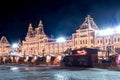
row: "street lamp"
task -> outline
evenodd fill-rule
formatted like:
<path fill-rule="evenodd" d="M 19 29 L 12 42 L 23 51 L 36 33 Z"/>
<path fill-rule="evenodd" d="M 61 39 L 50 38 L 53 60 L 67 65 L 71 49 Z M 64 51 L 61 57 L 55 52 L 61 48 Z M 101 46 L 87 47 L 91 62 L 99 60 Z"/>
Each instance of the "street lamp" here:
<path fill-rule="evenodd" d="M 16 55 L 16 52 L 18 52 L 18 44 L 17 43 L 13 43 L 11 47 L 11 50 L 9 51 L 9 55 Z"/>
<path fill-rule="evenodd" d="M 56 42 L 61 43 L 65 42 L 67 40 L 63 37 L 59 37 L 61 38 L 57 38 Z"/>
<path fill-rule="evenodd" d="M 41 56 L 45 57 L 44 56 L 45 49 L 41 50 L 43 51 L 43 55 Z"/>
<path fill-rule="evenodd" d="M 16 51 L 18 51 L 18 44 L 17 43 L 13 43 L 12 45 L 12 49 Z"/>
<path fill-rule="evenodd" d="M 59 52 L 59 43 L 62 43 L 66 41 L 67 40 L 63 37 L 60 37 L 56 39 L 56 42 L 58 42 L 58 54 Z"/>
<path fill-rule="evenodd" d="M 70 46 L 68 49 L 68 55 L 71 55 L 72 54 L 72 50 Z"/>
<path fill-rule="evenodd" d="M 109 58 L 111 51 L 112 46 L 109 44 L 107 47 L 107 57 L 109 60 Z"/>
<path fill-rule="evenodd" d="M 18 44 L 17 43 L 13 43 L 12 46 L 12 48 L 17 48 L 18 46 Z"/>

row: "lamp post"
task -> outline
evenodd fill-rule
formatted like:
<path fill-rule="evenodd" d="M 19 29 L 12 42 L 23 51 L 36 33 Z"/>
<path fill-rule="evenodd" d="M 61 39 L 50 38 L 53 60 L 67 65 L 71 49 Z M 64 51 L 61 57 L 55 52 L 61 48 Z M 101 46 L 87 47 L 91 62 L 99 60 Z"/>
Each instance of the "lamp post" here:
<path fill-rule="evenodd" d="M 113 46 L 108 45 L 107 48 L 107 57 L 109 60 L 109 58 L 111 51 L 111 47 Z"/>
<path fill-rule="evenodd" d="M 12 45 L 12 49 L 18 52 L 18 43 L 13 43 Z"/>
<path fill-rule="evenodd" d="M 68 49 L 68 55 L 69 55 L 73 54 L 71 52 L 72 50 L 70 46 Z"/>
<path fill-rule="evenodd" d="M 63 37 L 61 37 L 57 39 L 56 42 L 58 42 L 58 53 L 60 52 L 59 49 L 60 44 L 59 46 L 59 44 L 65 42 L 67 40 Z"/>
<path fill-rule="evenodd" d="M 49 49 L 49 55 L 50 53 L 50 43 L 48 47 Z"/>
<path fill-rule="evenodd" d="M 58 43 L 58 55 L 59 53 L 59 41 Z"/>
<path fill-rule="evenodd" d="M 42 56 L 44 57 L 44 55 L 45 49 L 42 50 L 43 54 Z"/>

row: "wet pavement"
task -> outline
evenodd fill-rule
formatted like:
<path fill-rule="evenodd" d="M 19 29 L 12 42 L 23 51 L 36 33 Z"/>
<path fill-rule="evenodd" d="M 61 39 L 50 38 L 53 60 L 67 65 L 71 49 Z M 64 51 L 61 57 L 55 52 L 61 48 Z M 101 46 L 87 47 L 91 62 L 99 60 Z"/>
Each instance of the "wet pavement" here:
<path fill-rule="evenodd" d="M 120 80 L 120 71 L 109 70 L 107 69 L 91 68 L 61 68 L 57 66 L 58 67 L 52 66 L 40 66 L 24 65 L 0 65 L 0 80 Z"/>

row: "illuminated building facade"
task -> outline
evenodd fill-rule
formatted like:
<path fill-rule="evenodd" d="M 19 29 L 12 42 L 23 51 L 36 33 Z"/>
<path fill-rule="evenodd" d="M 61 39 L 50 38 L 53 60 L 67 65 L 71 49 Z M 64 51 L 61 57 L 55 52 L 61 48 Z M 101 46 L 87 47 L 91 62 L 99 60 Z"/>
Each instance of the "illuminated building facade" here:
<path fill-rule="evenodd" d="M 52 54 L 50 53 L 54 54 L 63 52 L 69 48 L 69 47 L 73 49 L 78 48 L 86 47 L 91 48 L 97 48 L 101 50 L 101 54 L 99 55 L 105 55 L 102 53 L 106 53 L 106 52 L 108 49 L 110 54 L 112 53 L 116 53 L 115 50 L 116 48 L 120 48 L 120 35 L 119 33 L 115 33 L 111 35 L 100 35 L 98 34 L 99 30 L 98 26 L 96 24 L 93 19 L 93 18 L 89 17 L 91 16 L 89 14 L 85 19 L 85 20 L 82 24 L 76 31 L 76 32 L 72 34 L 71 39 L 67 39 L 66 41 L 62 43 L 62 42 L 60 43 L 56 42 L 56 40 L 52 38 L 50 38 L 44 33 L 44 29 L 43 26 L 42 21 L 40 21 L 37 27 L 38 28 L 33 29 L 32 24 L 29 24 L 28 31 L 24 41 L 22 41 L 23 46 L 22 47 L 22 53 L 29 54 Z"/>
<path fill-rule="evenodd" d="M 44 29 L 43 26 L 42 21 L 40 21 L 37 27 L 38 28 L 36 28 L 33 30 L 32 24 L 29 24 L 28 30 L 27 34 L 25 38 L 25 41 L 22 41 L 22 46 L 23 44 L 22 49 L 22 53 L 27 54 L 44 54 L 44 53 L 46 54 L 53 53 L 51 54 L 63 52 L 69 47 L 67 46 L 72 46 L 72 41 L 70 40 L 65 41 L 67 42 L 62 43 L 62 42 L 60 43 L 56 42 L 56 40 L 52 38 L 50 38 L 44 33 Z"/>
<path fill-rule="evenodd" d="M 4 54 L 9 52 L 11 48 L 11 46 L 9 42 L 8 41 L 4 35 L 2 38 L 1 36 L 0 43 L 0 54 Z"/>

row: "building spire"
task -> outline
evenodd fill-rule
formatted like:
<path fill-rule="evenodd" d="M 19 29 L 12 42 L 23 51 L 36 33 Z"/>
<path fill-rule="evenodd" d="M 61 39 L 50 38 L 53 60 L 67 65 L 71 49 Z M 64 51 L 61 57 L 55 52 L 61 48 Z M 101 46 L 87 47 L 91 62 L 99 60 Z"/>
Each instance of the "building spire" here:
<path fill-rule="evenodd" d="M 87 15 L 87 17 L 86 17 L 84 22 L 83 23 L 80 27 L 80 29 L 89 29 L 87 28 L 97 30 L 99 29 L 95 22 L 92 20 L 94 19 L 89 16 L 91 15 Z"/>
<path fill-rule="evenodd" d="M 2 36 L 0 41 L 2 45 L 4 44 L 6 46 L 10 46 L 10 44 L 5 36 Z"/>
<path fill-rule="evenodd" d="M 42 20 L 40 20 L 38 26 L 39 27 L 43 27 Z"/>
<path fill-rule="evenodd" d="M 28 30 L 29 31 L 33 30 L 32 24 L 30 22 Z"/>
<path fill-rule="evenodd" d="M 28 31 L 27 36 L 32 37 L 34 36 L 32 24 L 30 22 L 28 29 Z"/>
<path fill-rule="evenodd" d="M 40 20 L 38 26 L 37 34 L 44 34 L 44 32 L 42 20 Z"/>
<path fill-rule="evenodd" d="M 32 27 L 32 23 L 31 24 L 30 22 L 29 27 Z"/>

